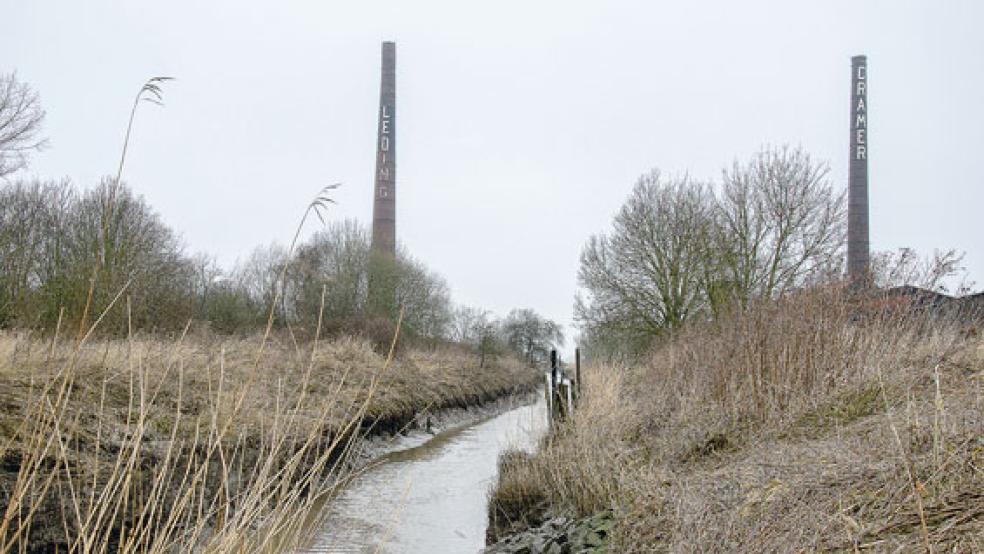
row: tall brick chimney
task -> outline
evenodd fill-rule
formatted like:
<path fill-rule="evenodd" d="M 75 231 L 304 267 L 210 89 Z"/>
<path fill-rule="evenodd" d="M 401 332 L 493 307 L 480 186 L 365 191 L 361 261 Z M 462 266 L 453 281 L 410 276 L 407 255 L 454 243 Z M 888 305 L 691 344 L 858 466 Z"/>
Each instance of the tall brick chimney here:
<path fill-rule="evenodd" d="M 857 284 L 866 282 L 870 278 L 868 163 L 869 146 L 868 127 L 868 108 L 867 99 L 868 85 L 867 62 L 866 55 L 852 56 L 852 77 L 849 172 L 848 187 L 848 241 L 847 270 L 849 280 Z"/>
<path fill-rule="evenodd" d="M 372 247 L 375 252 L 395 255 L 396 241 L 396 84 L 395 76 L 396 48 L 395 42 L 382 42 L 381 80 L 377 138 L 377 155 L 374 182 L 374 193 L 372 239 Z"/>

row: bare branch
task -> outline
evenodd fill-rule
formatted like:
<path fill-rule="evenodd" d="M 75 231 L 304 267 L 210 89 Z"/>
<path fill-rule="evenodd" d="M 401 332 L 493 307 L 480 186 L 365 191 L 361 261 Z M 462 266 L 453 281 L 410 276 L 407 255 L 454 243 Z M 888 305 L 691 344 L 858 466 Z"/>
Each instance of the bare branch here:
<path fill-rule="evenodd" d="M 47 140 L 39 136 L 45 113 L 41 106 L 39 95 L 26 84 L 18 81 L 15 73 L 0 75 L 0 179 L 28 166 L 29 153 L 42 149 L 46 144 Z"/>

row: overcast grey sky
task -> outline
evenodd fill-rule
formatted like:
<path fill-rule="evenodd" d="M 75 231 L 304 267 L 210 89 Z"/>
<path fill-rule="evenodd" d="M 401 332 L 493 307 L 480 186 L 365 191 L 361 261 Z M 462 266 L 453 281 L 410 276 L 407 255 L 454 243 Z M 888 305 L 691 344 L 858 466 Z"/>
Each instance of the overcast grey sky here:
<path fill-rule="evenodd" d="M 714 180 L 726 162 L 746 158 L 765 144 L 798 144 L 830 165 L 833 184 L 846 188 L 851 55 L 869 55 L 871 243 L 878 250 L 910 246 L 927 255 L 935 248 L 963 249 L 971 279 L 983 284 L 984 188 L 984 2 L 825 1 L 821 2 L 483 2 L 200 2 L 53 2 L 4 0 L 0 12 L 0 73 L 13 69 L 42 94 L 50 148 L 37 156 L 25 176 L 70 177 L 79 187 L 91 187 L 100 176 L 114 171 L 131 97 L 148 76 L 172 75 L 180 79 L 166 86 L 164 109 L 149 105 L 138 116 L 125 178 L 184 238 L 190 250 L 210 251 L 228 266 L 260 243 L 287 242 L 305 205 L 324 183 L 341 182 L 333 217 L 370 221 L 381 40 L 397 41 L 398 237 L 414 255 L 447 278 L 457 301 L 504 313 L 513 307 L 531 307 L 561 322 L 570 322 L 580 248 L 589 235 L 605 230 L 639 174 L 652 167 Z"/>

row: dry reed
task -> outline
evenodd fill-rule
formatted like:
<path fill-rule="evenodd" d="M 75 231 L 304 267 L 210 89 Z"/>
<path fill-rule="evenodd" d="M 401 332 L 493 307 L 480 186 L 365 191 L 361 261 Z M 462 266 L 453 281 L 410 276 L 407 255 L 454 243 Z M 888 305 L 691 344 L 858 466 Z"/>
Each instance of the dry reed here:
<path fill-rule="evenodd" d="M 536 520 L 528 511 L 576 512 L 580 516 L 611 508 L 616 517 L 610 552 L 717 552 L 896 551 L 984 552 L 984 342 L 967 323 L 895 306 L 870 306 L 835 288 L 798 293 L 782 301 L 763 303 L 719 321 L 693 324 L 657 347 L 648 360 L 633 367 L 591 366 L 586 373 L 586 402 L 569 427 L 546 442 L 538 456 L 505 465 L 492 505 L 509 506 L 516 519 Z M 543 504 L 537 510 L 516 498 L 532 499 Z"/>
<path fill-rule="evenodd" d="M 289 338 L 272 335 L 269 340 L 199 337 L 166 342 L 145 337 L 87 343 L 80 350 L 61 341 L 43 341 L 22 333 L 0 336 L 0 403 L 5 407 L 0 418 L 0 541 L 0 552 L 97 552 L 270 552 L 287 550 L 299 544 L 319 516 L 315 512 L 344 473 L 355 443 L 371 426 L 376 433 L 404 428 L 422 410 L 461 405 L 506 394 L 522 383 L 532 384 L 537 376 L 508 358 L 484 370 L 479 384 L 473 379 L 479 361 L 464 362 L 459 352 L 407 351 L 396 361 L 376 354 L 367 342 L 353 338 L 311 343 L 298 352 Z"/>

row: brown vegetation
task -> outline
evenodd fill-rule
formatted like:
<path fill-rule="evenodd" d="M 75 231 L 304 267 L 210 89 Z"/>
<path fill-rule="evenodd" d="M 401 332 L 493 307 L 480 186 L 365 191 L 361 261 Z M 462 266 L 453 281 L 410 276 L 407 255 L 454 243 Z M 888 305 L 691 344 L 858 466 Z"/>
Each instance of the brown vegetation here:
<path fill-rule="evenodd" d="M 368 432 L 395 431 L 406 427 L 420 412 L 476 403 L 536 384 L 538 376 L 511 357 L 501 357 L 477 374 L 478 358 L 453 350 L 403 350 L 391 364 L 364 340 L 344 338 L 295 346 L 291 340 L 236 339 L 206 335 L 169 341 L 142 337 L 75 346 L 14 333 L 0 335 L 0 518 L 0 552 L 95 552 L 280 551 L 297 545 L 318 514 L 316 508 L 341 476 L 354 439 Z"/>
<path fill-rule="evenodd" d="M 188 256 L 178 236 L 122 178 L 135 115 L 144 101 L 161 104 L 163 76 L 146 81 L 133 101 L 116 174 L 87 192 L 76 191 L 68 181 L 18 180 L 0 188 L 0 472 L 0 552 L 96 552 L 279 551 L 296 546 L 345 468 L 351 445 L 365 433 L 396 432 L 428 410 L 469 406 L 536 385 L 539 377 L 505 352 L 510 347 L 530 359 L 561 338 L 558 326 L 530 311 L 499 321 L 484 312 L 454 310 L 446 281 L 400 248 L 395 257 L 373 255 L 367 230 L 354 222 L 325 222 L 333 184 L 321 190 L 304 212 L 289 246 L 261 248 L 235 270 L 223 271 L 208 255 Z M 44 114 L 36 93 L 11 75 L 0 75 L 0 178 L 27 167 L 28 154 L 44 145 L 38 135 Z M 313 214 L 326 226 L 322 231 L 301 242 L 302 228 Z"/>
<path fill-rule="evenodd" d="M 506 463 L 491 508 L 503 507 L 499 521 L 536 522 L 543 510 L 589 514 L 611 509 L 616 519 L 611 552 L 709 552 L 900 551 L 969 552 L 984 551 L 984 342 L 962 322 L 913 310 L 890 310 L 859 318 L 857 302 L 837 287 L 830 287 L 751 304 L 749 308 L 707 322 L 693 322 L 658 343 L 648 359 L 632 367 L 594 365 L 585 372 L 587 394 L 573 422 L 547 440 L 537 456 Z"/>

